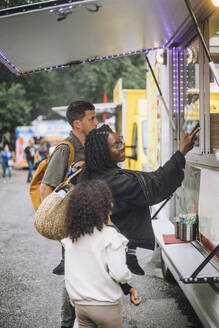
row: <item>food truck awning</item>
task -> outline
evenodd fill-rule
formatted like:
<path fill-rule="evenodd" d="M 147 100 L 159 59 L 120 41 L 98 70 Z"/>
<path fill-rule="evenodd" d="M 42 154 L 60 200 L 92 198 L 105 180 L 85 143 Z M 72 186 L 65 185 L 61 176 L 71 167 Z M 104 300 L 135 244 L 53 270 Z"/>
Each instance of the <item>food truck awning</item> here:
<path fill-rule="evenodd" d="M 8 9 L 0 10 L 0 60 L 15 73 L 20 74 L 68 66 L 75 64 L 121 56 L 144 52 L 149 49 L 169 46 L 186 26 L 192 24 L 188 10 L 183 0 L 103 0 L 61 1 L 57 0 Z M 211 6 L 211 0 L 191 0 L 191 4 L 198 18 Z"/>

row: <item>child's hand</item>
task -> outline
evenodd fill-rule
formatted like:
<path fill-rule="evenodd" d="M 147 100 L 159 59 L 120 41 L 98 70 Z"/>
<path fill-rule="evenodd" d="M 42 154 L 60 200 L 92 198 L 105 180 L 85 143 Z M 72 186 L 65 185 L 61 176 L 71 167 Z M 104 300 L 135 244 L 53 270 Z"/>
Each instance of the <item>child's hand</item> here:
<path fill-rule="evenodd" d="M 143 298 L 139 297 L 137 291 L 133 288 L 131 288 L 129 292 L 130 294 L 130 299 L 131 303 L 132 303 L 137 306 L 141 303 L 142 299 Z"/>

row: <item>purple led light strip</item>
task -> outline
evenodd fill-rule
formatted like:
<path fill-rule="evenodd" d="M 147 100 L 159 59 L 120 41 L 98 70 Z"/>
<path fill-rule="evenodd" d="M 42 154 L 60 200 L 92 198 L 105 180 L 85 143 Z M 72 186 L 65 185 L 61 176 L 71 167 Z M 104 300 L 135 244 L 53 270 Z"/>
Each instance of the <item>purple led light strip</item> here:
<path fill-rule="evenodd" d="M 185 51 L 183 48 L 179 53 L 180 69 L 179 68 L 180 85 L 180 113 L 184 113 L 184 81 L 185 83 L 184 74 L 184 63 Z"/>
<path fill-rule="evenodd" d="M 21 74 L 20 70 L 6 57 L 2 51 L 0 51 L 0 57 L 6 64 L 7 65 L 9 66 L 18 73 Z"/>
<path fill-rule="evenodd" d="M 173 111 L 174 113 L 178 113 L 179 99 L 179 84 L 178 77 L 179 79 L 178 64 L 178 49 L 174 47 L 172 51 L 173 65 Z"/>
<path fill-rule="evenodd" d="M 41 68 L 26 72 L 23 72 L 18 68 L 0 51 L 0 58 L 2 58 L 6 64 L 12 68 L 17 73 L 21 75 L 32 73 L 36 72 L 47 71 L 60 68 L 69 67 L 75 65 L 88 63 L 92 62 L 99 61 L 116 58 L 133 55 L 139 54 L 143 54 L 147 53 L 152 50 L 164 49 L 162 48 L 164 47 L 158 47 L 156 48 L 144 49 L 132 51 L 125 52 L 107 56 L 102 56 L 98 57 L 90 58 L 87 59 L 82 61 L 72 62 L 66 64 L 50 66 L 50 67 Z"/>
<path fill-rule="evenodd" d="M 83 64 L 99 61 L 110 59 L 112 59 L 126 56 L 148 53 L 150 49 L 151 50 L 163 49 L 163 47 L 158 47 L 156 48 L 144 49 L 132 51 L 125 52 L 107 56 L 103 56 L 91 58 L 86 59 L 86 60 L 69 63 L 62 65 L 57 65 L 39 69 L 36 69 L 32 71 L 26 72 L 20 72 L 20 74 L 26 74 L 43 71 L 47 71 L 60 68 L 69 67 L 74 65 Z"/>
<path fill-rule="evenodd" d="M 86 5 L 91 5 L 94 3 L 90 3 L 82 4 L 83 3 L 77 4 L 75 2 L 75 4 L 64 6 L 57 9 L 50 9 L 49 12 L 51 13 L 58 12 L 62 12 L 66 10 L 71 10 L 77 7 L 88 6 Z"/>

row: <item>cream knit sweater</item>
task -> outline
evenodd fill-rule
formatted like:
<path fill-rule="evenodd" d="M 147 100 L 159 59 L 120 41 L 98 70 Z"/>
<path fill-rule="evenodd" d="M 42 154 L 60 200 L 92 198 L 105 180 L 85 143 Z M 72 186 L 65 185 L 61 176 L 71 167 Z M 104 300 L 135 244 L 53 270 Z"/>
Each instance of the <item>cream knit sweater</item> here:
<path fill-rule="evenodd" d="M 74 303 L 90 305 L 107 305 L 119 303 L 121 296 L 121 289 L 118 283 L 127 283 L 131 277 L 131 273 L 126 264 L 126 260 L 125 251 L 128 241 L 124 236 L 116 231 L 116 229 L 111 226 L 104 226 L 101 232 L 96 227 L 91 235 L 87 234 L 79 238 L 77 242 L 72 243 L 71 238 L 66 238 L 62 240 L 62 243 L 65 248 L 65 283 L 69 296 Z"/>

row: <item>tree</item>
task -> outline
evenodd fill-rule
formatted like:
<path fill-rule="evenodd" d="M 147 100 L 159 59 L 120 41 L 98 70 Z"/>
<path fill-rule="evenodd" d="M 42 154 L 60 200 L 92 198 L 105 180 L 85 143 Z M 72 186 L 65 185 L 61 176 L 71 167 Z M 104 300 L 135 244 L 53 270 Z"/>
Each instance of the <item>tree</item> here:
<path fill-rule="evenodd" d="M 137 55 L 138 56 L 133 56 L 114 59 L 97 62 L 89 64 L 82 64 L 74 68 L 69 72 L 72 77 L 72 82 L 73 94 L 77 99 L 80 98 L 88 99 L 92 102 L 103 102 L 103 97 L 105 91 L 108 95 L 108 101 L 113 101 L 113 91 L 116 81 L 121 77 L 123 80 L 123 87 L 129 89 L 145 89 L 145 77 L 144 62 L 145 60 L 143 56 Z"/>

